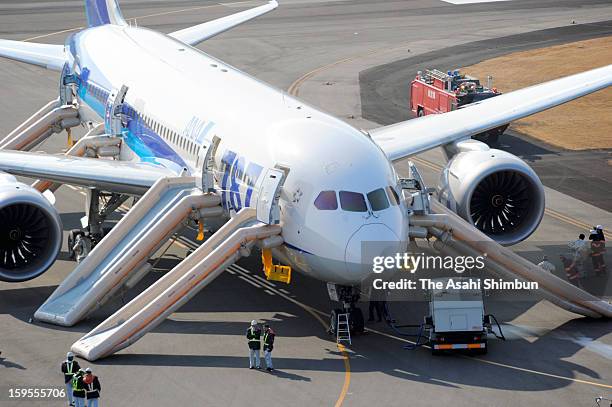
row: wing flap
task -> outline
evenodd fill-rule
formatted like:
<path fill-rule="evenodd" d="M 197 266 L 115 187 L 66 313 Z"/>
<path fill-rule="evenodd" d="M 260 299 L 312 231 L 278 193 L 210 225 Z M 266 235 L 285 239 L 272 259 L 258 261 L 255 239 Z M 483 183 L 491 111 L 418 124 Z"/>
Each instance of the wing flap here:
<path fill-rule="evenodd" d="M 63 66 L 66 61 L 64 46 L 62 45 L 43 44 L 8 40 L 0 40 L 0 56 L 6 58 L 35 65 L 52 70 L 61 71 Z"/>
<path fill-rule="evenodd" d="M 372 138 L 383 150 L 391 160 L 398 160 L 448 143 L 467 138 L 510 122 L 548 109 L 602 89 L 612 85 L 612 64 L 600 68 L 525 88 L 482 101 L 458 110 L 447 113 L 427 116 L 374 129 L 369 132 Z"/>
<path fill-rule="evenodd" d="M 164 167 L 149 163 L 142 163 L 124 162 L 109 160 L 25 152 L 19 151 L 0 151 L 0 170 L 11 174 L 42 179 L 61 183 L 101 189 L 114 192 L 141 195 L 145 193 L 157 180 L 164 177 L 177 175 Z"/>
<path fill-rule="evenodd" d="M 274 10 L 278 7 L 278 2 L 274 0 L 264 5 L 247 10 L 224 17 L 194 26 L 168 34 L 170 36 L 188 45 L 194 46 L 210 38 L 248 21 Z"/>

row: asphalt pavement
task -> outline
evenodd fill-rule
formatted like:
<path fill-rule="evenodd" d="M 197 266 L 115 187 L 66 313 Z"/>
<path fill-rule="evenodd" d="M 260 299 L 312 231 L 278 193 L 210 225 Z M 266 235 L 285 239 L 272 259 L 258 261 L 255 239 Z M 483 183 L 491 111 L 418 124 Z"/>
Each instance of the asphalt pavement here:
<path fill-rule="evenodd" d="M 371 324 L 368 333 L 357 337 L 343 353 L 324 330 L 331 306 L 323 283 L 298 274 L 290 286 L 264 281 L 257 252 L 218 278 L 159 327 L 132 346 L 107 359 L 95 363 L 81 362 L 101 377 L 103 406 L 141 405 L 305 405 L 415 405 L 502 406 L 531 405 L 591 406 L 596 395 L 612 395 L 612 338 L 610 322 L 586 319 L 557 308 L 544 301 L 491 302 L 487 308 L 501 320 L 508 341 L 493 340 L 487 356 L 448 355 L 434 358 L 426 348 L 403 349 L 414 337 L 404 336 L 379 323 Z M 295 91 L 303 98 L 365 129 L 378 125 L 361 117 L 359 72 L 413 55 L 435 51 L 453 45 L 569 25 L 573 19 L 580 24 L 612 20 L 612 4 L 608 1 L 515 1 L 459 6 L 436 0 L 410 1 L 352 1 L 284 0 L 277 11 L 206 42 L 200 48 L 278 87 Z M 8 400 L 8 388 L 61 386 L 60 363 L 72 343 L 170 269 L 190 251 L 192 232 L 164 254 L 154 271 L 125 296 L 105 305 L 87 320 L 69 329 L 29 321 L 32 314 L 75 265 L 66 257 L 66 245 L 53 269 L 31 282 L 15 284 L 0 283 L 0 402 L 1 406 L 64 405 L 63 401 Z M 10 1 L 0 3 L 0 34 L 2 38 L 62 43 L 70 31 L 85 24 L 81 1 Z M 6 134 L 39 107 L 57 95 L 58 74 L 14 62 L 0 60 L 0 134 Z M 534 260 L 546 252 L 562 250 L 566 242 L 591 222 L 612 224 L 609 212 L 548 188 L 550 210 L 535 236 L 515 249 Z M 166 1 L 162 2 L 120 1 L 124 14 L 144 26 L 168 32 L 245 9 L 259 2 Z M 274 354 L 277 371 L 273 374 L 247 369 L 246 329 L 250 320 L 270 321 L 278 333 Z M 83 191 L 65 186 L 55 193 L 66 231 L 77 226 L 84 209 Z M 422 319 L 424 302 L 393 304 L 394 317 L 409 324 Z M 434 183 L 441 163 L 439 151 L 422 156 L 420 165 L 428 183 Z M 65 147 L 65 135 L 57 135 L 37 149 L 56 153 Z M 406 161 L 396 167 L 405 173 Z"/>

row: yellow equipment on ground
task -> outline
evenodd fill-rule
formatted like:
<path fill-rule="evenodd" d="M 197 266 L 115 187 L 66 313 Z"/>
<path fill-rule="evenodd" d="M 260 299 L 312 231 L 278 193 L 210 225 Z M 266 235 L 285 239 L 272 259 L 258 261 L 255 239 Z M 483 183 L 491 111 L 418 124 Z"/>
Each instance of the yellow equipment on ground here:
<path fill-rule="evenodd" d="M 196 240 L 200 241 L 204 240 L 204 229 L 202 221 L 198 221 L 198 234 L 196 238 Z"/>
<path fill-rule="evenodd" d="M 262 249 L 262 261 L 265 273 L 267 280 L 277 281 L 282 282 L 289 284 L 291 280 L 291 266 L 275 265 L 273 264 L 272 255 L 270 249 Z"/>

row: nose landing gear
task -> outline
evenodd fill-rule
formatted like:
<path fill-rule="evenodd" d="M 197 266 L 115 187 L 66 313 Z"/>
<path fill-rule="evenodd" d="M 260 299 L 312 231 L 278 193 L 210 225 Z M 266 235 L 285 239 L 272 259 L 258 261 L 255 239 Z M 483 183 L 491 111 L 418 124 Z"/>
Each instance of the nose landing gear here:
<path fill-rule="evenodd" d="M 355 305 L 358 303 L 360 296 L 360 292 L 359 287 L 345 286 L 332 283 L 328 283 L 327 285 L 329 297 L 333 301 L 339 302 L 342 304 L 342 308 L 337 308 L 331 311 L 329 332 L 334 335 L 336 334 L 338 321 L 338 314 L 349 313 L 349 327 L 352 335 L 353 334 L 363 333 L 365 326 L 363 314 L 360 308 Z"/>

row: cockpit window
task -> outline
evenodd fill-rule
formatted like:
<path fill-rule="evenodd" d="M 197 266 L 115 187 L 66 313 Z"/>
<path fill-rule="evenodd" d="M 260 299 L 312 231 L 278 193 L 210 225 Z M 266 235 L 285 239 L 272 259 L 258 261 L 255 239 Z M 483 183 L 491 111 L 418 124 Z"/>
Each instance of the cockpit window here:
<path fill-rule="evenodd" d="M 396 206 L 399 204 L 399 197 L 394 189 L 390 186 L 389 187 L 388 185 L 387 190 L 391 204 L 391 205 Z"/>
<path fill-rule="evenodd" d="M 340 204 L 342 209 L 347 211 L 356 212 L 366 212 L 367 208 L 365 200 L 363 194 L 354 192 L 344 191 L 339 191 Z"/>
<path fill-rule="evenodd" d="M 385 190 L 381 188 L 376 190 L 375 190 L 368 193 L 367 196 L 370 206 L 373 211 L 381 211 L 389 207 L 389 202 L 386 195 Z"/>
<path fill-rule="evenodd" d="M 322 191 L 315 200 L 314 203 L 315 207 L 320 210 L 334 210 L 338 209 L 338 204 L 335 191 Z"/>

